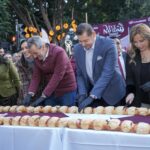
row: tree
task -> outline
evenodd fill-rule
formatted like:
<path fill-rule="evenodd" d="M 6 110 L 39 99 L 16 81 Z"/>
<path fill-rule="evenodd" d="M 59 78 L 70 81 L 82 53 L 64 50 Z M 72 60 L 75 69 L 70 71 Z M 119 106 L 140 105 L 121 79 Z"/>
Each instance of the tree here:
<path fill-rule="evenodd" d="M 72 19 L 75 19 L 78 23 L 85 22 L 85 14 L 88 13 L 88 20 L 90 24 L 96 24 L 101 23 L 118 21 L 118 20 L 122 21 L 135 18 L 138 18 L 150 15 L 149 7 L 150 7 L 150 0 L 0 0 L 0 7 L 1 10 L 0 15 L 0 22 L 1 20 L 0 29 L 0 37 L 6 37 L 12 30 L 15 31 L 15 18 L 19 19 L 19 23 L 21 23 L 28 27 L 32 26 L 37 28 L 39 32 L 41 27 L 45 28 L 48 32 L 51 30 L 55 31 L 56 25 L 60 25 L 62 29 L 64 22 L 71 23 Z M 7 30 L 9 32 L 6 32 L 6 28 Z"/>
<path fill-rule="evenodd" d="M 8 5 L 8 0 L 1 0 L 0 3 L 0 11 L 1 9 L 0 14 L 0 41 L 7 41 L 9 37 L 10 36 L 8 35 L 13 33 L 12 27 L 13 28 L 11 24 L 11 16 L 9 10 L 8 12 L 8 7 L 7 3 Z"/>

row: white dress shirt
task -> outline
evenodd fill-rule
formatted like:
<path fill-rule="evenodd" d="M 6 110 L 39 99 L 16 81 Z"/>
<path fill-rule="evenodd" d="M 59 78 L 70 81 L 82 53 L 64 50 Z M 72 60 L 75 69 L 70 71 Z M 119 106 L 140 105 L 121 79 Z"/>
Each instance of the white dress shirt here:
<path fill-rule="evenodd" d="M 120 53 L 119 58 L 123 72 L 123 74 L 126 80 L 126 75 L 125 64 L 124 59 L 122 53 Z"/>
<path fill-rule="evenodd" d="M 43 63 L 45 61 L 49 54 L 49 49 L 48 49 L 44 57 L 43 58 Z"/>
<path fill-rule="evenodd" d="M 94 42 L 91 48 L 90 49 L 86 49 L 84 48 L 86 54 L 85 54 L 86 68 L 87 74 L 92 84 L 93 84 L 93 67 L 92 66 L 93 56 L 95 45 L 95 39 Z"/>

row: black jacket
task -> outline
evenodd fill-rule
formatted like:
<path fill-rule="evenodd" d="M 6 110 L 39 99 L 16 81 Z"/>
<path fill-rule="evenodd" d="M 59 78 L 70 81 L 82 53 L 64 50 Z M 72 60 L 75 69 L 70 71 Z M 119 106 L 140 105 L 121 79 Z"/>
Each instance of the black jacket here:
<path fill-rule="evenodd" d="M 135 63 L 130 63 L 131 58 L 129 57 L 131 56 L 127 55 L 126 60 L 126 80 L 127 90 L 127 94 L 131 93 L 131 92 L 135 94 L 135 98 L 132 104 L 132 105 L 137 107 L 141 106 L 142 99 L 143 95 L 143 93 L 140 88 L 141 84 L 141 65 L 142 61 L 141 60 L 141 56 L 139 51 L 137 51 L 137 53 L 134 60 L 135 60 Z M 149 73 L 150 71 L 150 67 L 146 69 L 149 69 Z M 150 96 L 149 99 L 150 101 Z"/>

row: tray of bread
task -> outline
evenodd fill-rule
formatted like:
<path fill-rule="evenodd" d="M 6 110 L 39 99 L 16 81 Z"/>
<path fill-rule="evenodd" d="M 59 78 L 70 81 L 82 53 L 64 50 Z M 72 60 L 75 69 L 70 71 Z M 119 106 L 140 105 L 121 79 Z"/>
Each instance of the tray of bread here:
<path fill-rule="evenodd" d="M 16 106 L 0 106 L 0 113 L 4 113 L 8 112 L 15 113 L 13 112 L 22 113 L 54 113 L 59 112 L 63 113 L 78 114 L 78 107 L 76 106 L 70 106 L 72 107 L 64 106 L 54 106 L 56 107 L 48 106 L 40 106 L 34 107 L 30 106 L 26 107 L 22 105 L 20 106 L 14 105 Z M 104 106 L 99 106 L 95 108 L 89 107 L 87 107 L 80 112 L 80 114 L 98 114 L 119 115 L 135 115 L 150 116 L 150 109 L 142 107 L 128 107 L 120 106 L 116 107 L 112 106 L 102 107 Z"/>
<path fill-rule="evenodd" d="M 66 106 L 54 106 L 56 107 L 48 106 L 44 106 L 46 107 L 40 106 L 35 107 L 29 106 L 28 107 L 22 106 L 0 106 L 0 125 L 11 126 L 16 126 L 49 127 L 62 127 L 74 129 L 78 129 L 102 131 L 102 130 L 109 131 L 116 131 L 130 133 L 146 134 L 150 134 L 150 109 L 146 108 L 139 108 L 133 107 L 125 108 L 122 106 L 115 107 L 111 106 L 105 107 L 100 106 L 95 108 L 88 107 L 84 109 L 80 114 L 78 111 L 78 107 L 74 106 L 70 107 Z M 88 115 L 86 116 L 95 115 L 100 116 L 96 118 L 93 117 L 85 118 L 78 118 L 68 117 L 69 115 L 67 114 L 84 115 Z M 111 115 L 110 119 L 105 119 L 100 117 L 101 115 L 108 116 L 106 115 Z M 119 115 L 126 116 L 124 117 L 118 118 L 112 117 L 112 116 L 116 116 Z"/>

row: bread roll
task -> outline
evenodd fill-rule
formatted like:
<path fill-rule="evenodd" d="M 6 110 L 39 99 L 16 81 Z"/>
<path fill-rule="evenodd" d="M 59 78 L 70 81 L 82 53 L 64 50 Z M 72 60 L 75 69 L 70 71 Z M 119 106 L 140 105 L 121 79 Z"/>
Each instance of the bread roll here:
<path fill-rule="evenodd" d="M 4 106 L 3 108 L 3 112 L 9 112 L 10 106 Z"/>
<path fill-rule="evenodd" d="M 4 125 L 3 124 L 4 117 L 0 116 L 0 125 Z"/>
<path fill-rule="evenodd" d="M 79 127 L 80 121 L 79 119 L 78 119 L 69 119 L 68 122 L 68 127 L 74 129 L 81 128 Z"/>
<path fill-rule="evenodd" d="M 149 134 L 150 132 L 150 125 L 147 123 L 142 122 L 138 123 L 135 127 L 135 132 L 139 134 Z"/>
<path fill-rule="evenodd" d="M 68 113 L 69 113 L 73 114 L 78 113 L 78 107 L 76 106 L 72 106 L 68 108 Z"/>
<path fill-rule="evenodd" d="M 104 114 L 104 107 L 103 106 L 99 106 L 93 109 L 93 113 L 98 114 Z"/>
<path fill-rule="evenodd" d="M 41 113 L 43 108 L 42 106 L 38 106 L 34 108 L 34 113 Z"/>
<path fill-rule="evenodd" d="M 58 111 L 57 107 L 52 107 L 51 110 L 52 113 L 56 113 Z"/>
<path fill-rule="evenodd" d="M 10 117 L 4 117 L 3 120 L 3 124 L 6 125 L 12 125 L 12 118 Z"/>
<path fill-rule="evenodd" d="M 125 115 L 125 111 L 124 106 L 119 106 L 115 108 L 115 112 L 114 113 L 118 115 Z"/>
<path fill-rule="evenodd" d="M 107 106 L 107 108 L 106 106 L 104 110 L 105 114 L 110 114 L 108 115 L 114 114 L 114 109 L 115 111 L 114 106 Z"/>
<path fill-rule="evenodd" d="M 134 127 L 134 123 L 132 121 L 128 120 L 124 120 L 121 124 L 121 131 L 124 132 L 133 132 Z"/>
<path fill-rule="evenodd" d="M 20 121 L 20 125 L 23 126 L 28 126 L 28 124 L 29 126 L 28 121 L 30 117 L 29 115 L 24 115 L 26 116 L 21 117 Z"/>
<path fill-rule="evenodd" d="M 57 123 L 57 127 L 67 127 L 68 123 L 68 118 L 67 117 L 65 118 L 60 118 Z"/>
<path fill-rule="evenodd" d="M 21 113 L 26 112 L 26 107 L 22 105 L 23 106 L 19 106 L 16 108 L 16 112 Z"/>
<path fill-rule="evenodd" d="M 39 121 L 39 126 L 43 127 L 47 127 L 47 123 L 50 118 L 49 116 L 42 116 Z"/>
<path fill-rule="evenodd" d="M 51 111 L 52 106 L 47 106 L 43 107 L 42 111 L 44 112 L 42 113 L 50 113 Z"/>
<path fill-rule="evenodd" d="M 33 115 L 35 116 L 31 116 L 28 120 L 29 127 L 30 126 L 38 126 L 39 124 L 40 116 L 38 115 Z"/>
<path fill-rule="evenodd" d="M 15 116 L 17 117 L 13 117 L 12 120 L 12 125 L 16 126 L 20 125 L 20 122 L 21 116 Z"/>
<path fill-rule="evenodd" d="M 136 109 L 138 110 L 137 111 L 138 115 L 147 116 L 148 114 L 148 108 L 141 107 Z"/>
<path fill-rule="evenodd" d="M 136 115 L 137 113 L 137 108 L 135 107 L 130 107 L 126 109 L 126 114 L 129 115 Z"/>
<path fill-rule="evenodd" d="M 81 121 L 80 128 L 83 129 L 88 129 L 92 128 L 92 125 L 93 119 L 82 119 Z"/>
<path fill-rule="evenodd" d="M 148 115 L 150 115 L 150 109 L 148 109 Z"/>
<path fill-rule="evenodd" d="M 58 111 L 62 113 L 67 113 L 68 111 L 68 106 L 61 106 Z"/>
<path fill-rule="evenodd" d="M 107 121 L 103 119 L 95 119 L 93 122 L 93 129 L 96 130 L 105 130 L 107 127 Z"/>
<path fill-rule="evenodd" d="M 3 112 L 3 107 L 5 106 L 0 106 L 0 112 Z"/>
<path fill-rule="evenodd" d="M 93 112 L 93 108 L 91 107 L 87 107 L 84 109 L 84 113 L 87 114 L 92 114 Z"/>
<path fill-rule="evenodd" d="M 59 108 L 62 106 L 57 105 L 55 106 L 59 111 Z"/>
<path fill-rule="evenodd" d="M 16 110 L 18 106 L 16 105 L 10 107 L 9 112 L 13 112 L 12 113 L 16 112 Z"/>
<path fill-rule="evenodd" d="M 48 120 L 47 125 L 49 127 L 57 127 L 57 123 L 59 119 L 59 117 L 52 117 Z"/>
<path fill-rule="evenodd" d="M 112 119 L 108 121 L 107 128 L 109 130 L 116 131 L 120 131 L 120 127 L 121 121 L 118 119 Z"/>
<path fill-rule="evenodd" d="M 34 111 L 34 107 L 30 106 L 26 107 L 26 112 L 29 113 L 33 113 Z"/>

